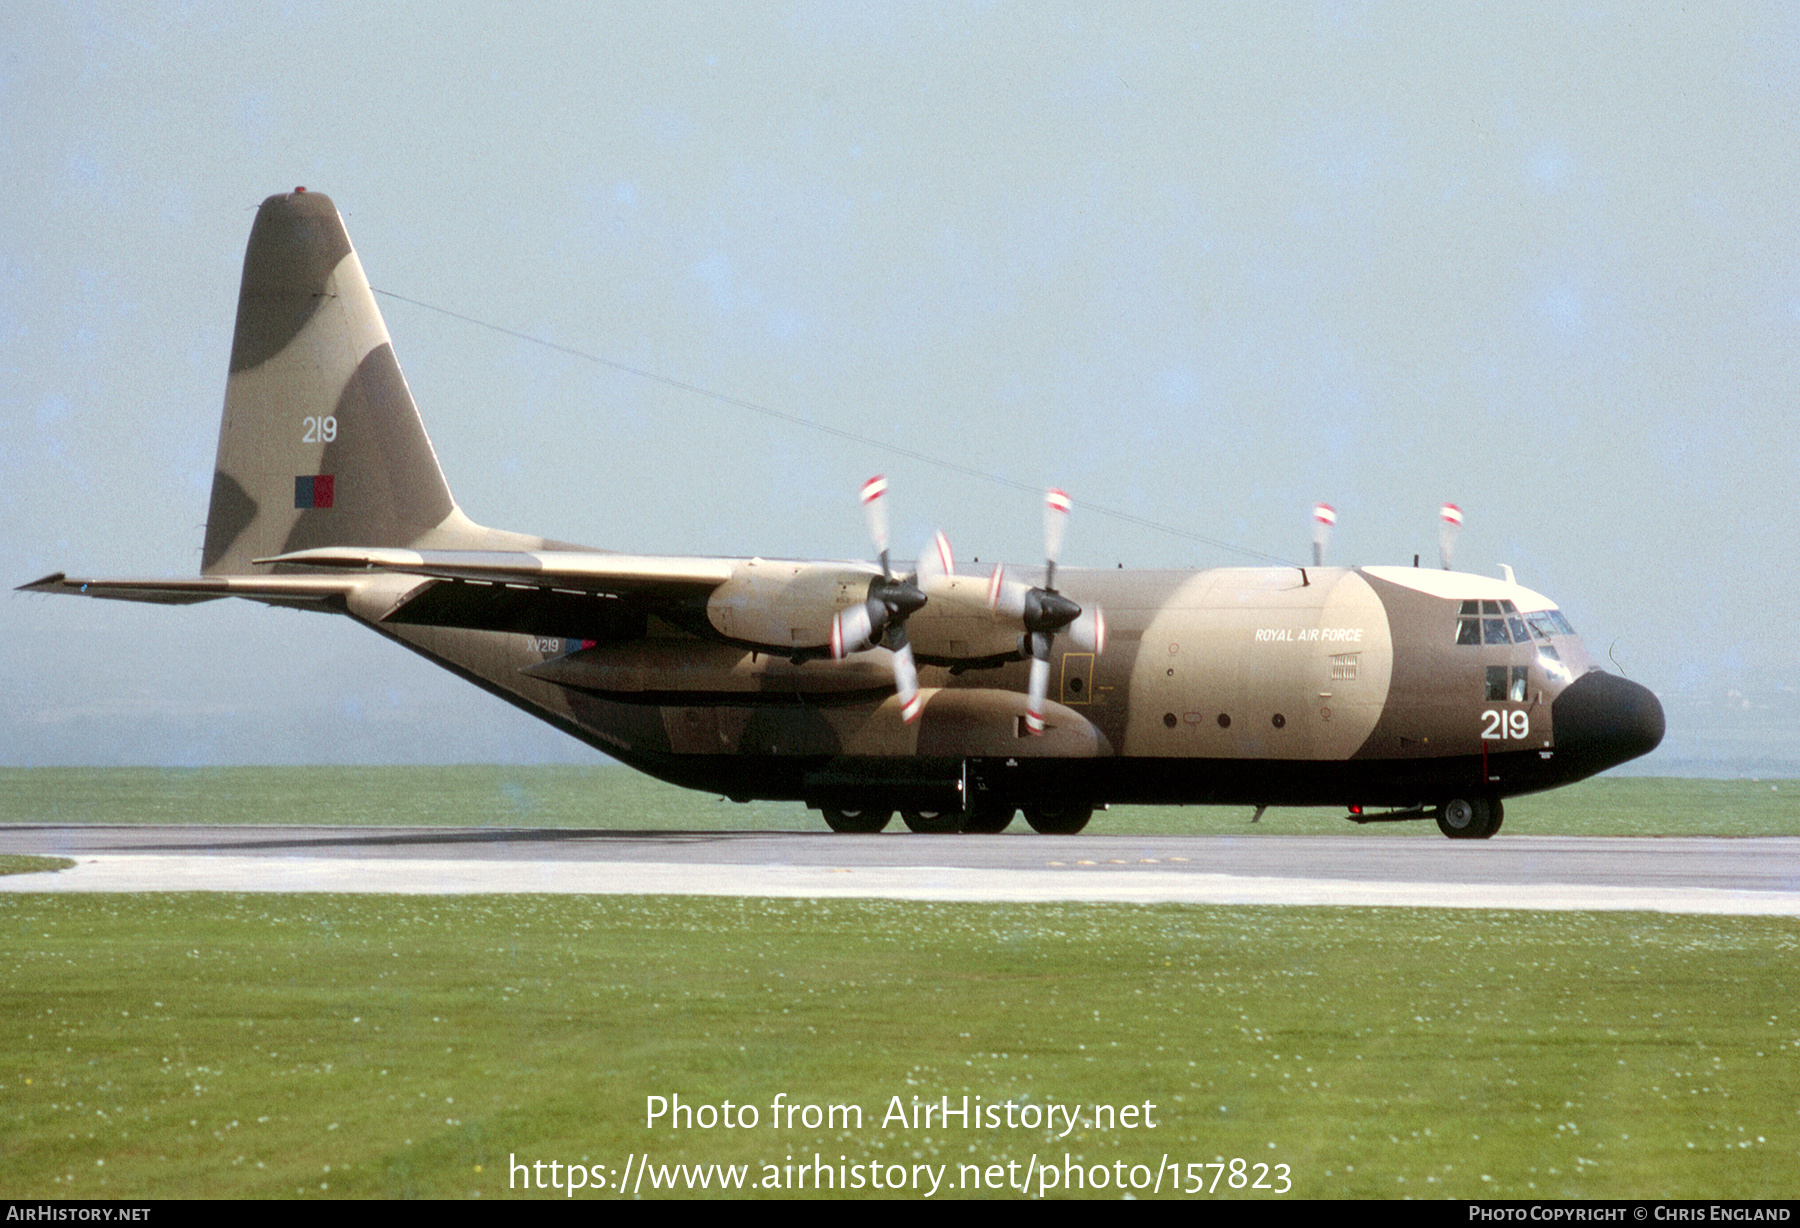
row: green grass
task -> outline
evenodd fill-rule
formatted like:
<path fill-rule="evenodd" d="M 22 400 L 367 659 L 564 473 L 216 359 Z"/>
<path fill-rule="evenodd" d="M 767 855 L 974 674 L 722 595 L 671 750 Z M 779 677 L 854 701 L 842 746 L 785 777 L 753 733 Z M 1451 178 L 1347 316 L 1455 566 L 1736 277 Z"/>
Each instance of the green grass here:
<path fill-rule="evenodd" d="M 58 871 L 74 867 L 77 863 L 71 859 L 62 857 L 14 854 L 0 854 L 0 876 Z"/>
<path fill-rule="evenodd" d="M 620 1167 L 632 1152 L 666 1162 L 784 1164 L 787 1157 L 949 1164 L 1079 1156 L 1084 1163 L 1245 1160 L 1289 1165 L 1296 1196 L 1609 1197 L 1790 1197 L 1800 1160 L 1800 1015 L 1793 978 L 1800 928 L 1794 920 L 1648 915 L 556 897 L 62 896 L 0 896 L 0 1012 L 8 1042 L 0 1054 L 0 1197 L 506 1196 L 510 1157 Z M 1157 1130 L 965 1132 L 880 1125 L 889 1096 L 1027 1103 L 1156 1103 Z M 678 1094 L 687 1102 L 765 1105 L 757 1131 L 645 1129 L 646 1096 Z M 801 1102 L 861 1104 L 863 1129 L 771 1131 L 766 1107 L 778 1092 Z"/>
<path fill-rule="evenodd" d="M 823 831 L 822 819 L 795 803 L 732 804 L 704 794 L 675 788 L 620 767 L 448 767 L 98 768 L 0 768 L 0 823 L 295 823 L 341 825 L 426 825 L 681 830 Z M 1619 777 L 1594 779 L 1559 791 L 1508 800 L 1506 833 L 1605 835 L 1800 835 L 1800 782 Z M 1138 834 L 1343 834 L 1439 836 L 1431 822 L 1353 826 L 1333 808 L 1271 810 L 1252 827 L 1249 807 L 1120 807 L 1096 816 L 1090 831 Z"/>

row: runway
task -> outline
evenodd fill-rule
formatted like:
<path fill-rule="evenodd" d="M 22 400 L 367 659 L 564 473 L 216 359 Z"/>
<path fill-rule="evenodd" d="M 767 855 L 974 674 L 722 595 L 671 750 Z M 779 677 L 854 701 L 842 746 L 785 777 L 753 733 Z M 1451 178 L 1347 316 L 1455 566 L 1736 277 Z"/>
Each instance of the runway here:
<path fill-rule="evenodd" d="M 1638 911 L 1731 915 L 1800 915 L 1800 839 L 1501 837 L 1486 841 L 1316 836 L 945 836 L 511 829 L 0 825 L 0 852 L 59 855 L 77 860 L 71 870 L 0 877 L 3 892 L 229 891 L 436 894 L 660 894 L 979 901 L 1052 901 Z"/>

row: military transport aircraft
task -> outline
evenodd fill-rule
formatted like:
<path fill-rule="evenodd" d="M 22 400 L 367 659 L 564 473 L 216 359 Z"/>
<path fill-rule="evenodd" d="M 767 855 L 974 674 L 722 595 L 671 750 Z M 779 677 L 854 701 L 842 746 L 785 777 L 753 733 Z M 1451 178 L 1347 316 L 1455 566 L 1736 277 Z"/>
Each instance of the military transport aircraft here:
<path fill-rule="evenodd" d="M 880 563 L 632 556 L 486 528 L 469 521 L 453 500 L 338 212 L 326 196 L 297 189 L 261 204 L 246 252 L 200 577 L 172 580 L 42 578 L 23 589 L 176 605 L 228 596 L 347 615 L 624 762 L 667 781 L 735 798 L 804 800 L 837 832 L 879 832 L 898 809 L 915 832 L 1000 832 L 1020 809 L 1039 833 L 1076 833 L 1106 803 L 1344 805 L 1357 820 L 1434 818 L 1448 837 L 1489 837 L 1501 826 L 1503 798 L 1573 782 L 1654 749 L 1665 731 L 1661 705 L 1647 688 L 1599 669 L 1551 601 L 1511 581 L 1442 568 L 1297 566 L 1157 572 L 1059 570 L 1055 563 L 1070 500 L 1049 492 L 1043 582 L 959 572 L 941 535 L 912 572 L 890 566 L 880 478 L 863 488 Z"/>

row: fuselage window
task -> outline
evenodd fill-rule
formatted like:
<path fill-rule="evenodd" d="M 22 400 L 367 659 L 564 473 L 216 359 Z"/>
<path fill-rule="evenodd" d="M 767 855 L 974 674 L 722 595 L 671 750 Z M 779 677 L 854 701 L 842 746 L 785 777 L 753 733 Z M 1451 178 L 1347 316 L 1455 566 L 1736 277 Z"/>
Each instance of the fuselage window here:
<path fill-rule="evenodd" d="M 1492 702 L 1525 702 L 1528 692 L 1528 666 L 1491 665 L 1486 667 L 1486 677 L 1485 700 Z"/>
<path fill-rule="evenodd" d="M 1508 667 L 1503 665 L 1491 665 L 1486 667 L 1486 684 L 1485 699 L 1490 702 L 1503 701 L 1507 698 Z"/>

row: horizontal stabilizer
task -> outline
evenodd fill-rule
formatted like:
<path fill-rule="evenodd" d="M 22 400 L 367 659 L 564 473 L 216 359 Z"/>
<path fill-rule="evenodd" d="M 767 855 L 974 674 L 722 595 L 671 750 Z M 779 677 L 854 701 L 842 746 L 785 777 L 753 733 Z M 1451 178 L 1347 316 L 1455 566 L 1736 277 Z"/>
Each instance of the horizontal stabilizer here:
<path fill-rule="evenodd" d="M 100 598 L 175 605 L 197 603 L 231 596 L 279 602 L 322 602 L 345 596 L 354 588 L 354 581 L 335 577 L 212 576 L 173 580 L 151 579 L 72 579 L 59 572 L 20 587 L 15 591 L 60 593 Z"/>

